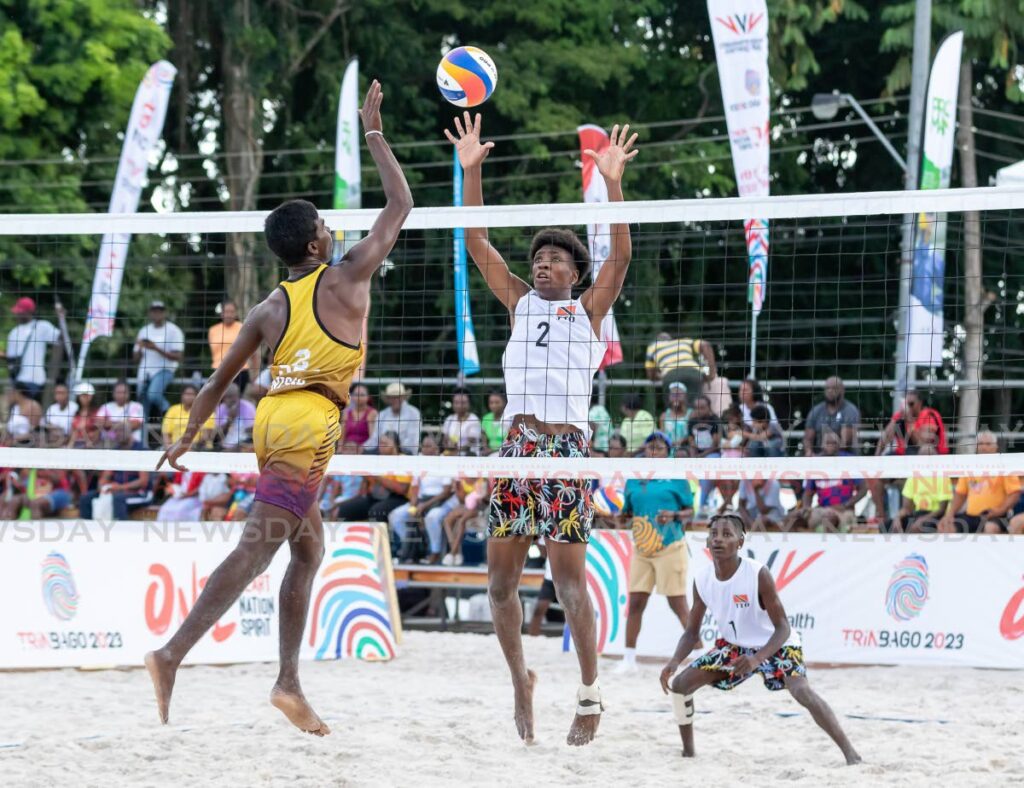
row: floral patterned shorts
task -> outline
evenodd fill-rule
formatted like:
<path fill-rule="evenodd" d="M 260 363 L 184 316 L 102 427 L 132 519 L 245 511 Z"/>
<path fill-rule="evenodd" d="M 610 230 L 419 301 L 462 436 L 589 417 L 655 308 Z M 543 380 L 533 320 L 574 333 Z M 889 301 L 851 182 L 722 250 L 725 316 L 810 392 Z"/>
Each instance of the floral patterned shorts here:
<path fill-rule="evenodd" d="M 803 659 L 802 646 L 784 645 L 778 652 L 757 666 L 754 672 L 761 675 L 767 690 L 776 691 L 785 689 L 785 676 L 806 676 L 806 670 Z M 723 639 L 717 639 L 713 648 L 691 663 L 690 667 L 707 671 L 725 671 L 742 656 L 753 655 L 758 649 L 739 647 Z M 716 682 L 712 686 L 721 690 L 730 690 L 752 677 L 753 673 L 741 676 L 730 675 L 726 678 Z"/>
<path fill-rule="evenodd" d="M 589 479 L 531 479 L 501 478 L 496 480 L 491 492 L 489 518 L 489 536 L 496 538 L 516 536 L 543 537 L 547 540 L 564 543 L 588 543 L 593 517 Z M 516 424 L 510 430 L 499 452 L 500 457 L 546 458 L 551 457 L 582 458 L 590 456 L 587 440 L 581 432 L 552 435 L 537 432 Z"/>

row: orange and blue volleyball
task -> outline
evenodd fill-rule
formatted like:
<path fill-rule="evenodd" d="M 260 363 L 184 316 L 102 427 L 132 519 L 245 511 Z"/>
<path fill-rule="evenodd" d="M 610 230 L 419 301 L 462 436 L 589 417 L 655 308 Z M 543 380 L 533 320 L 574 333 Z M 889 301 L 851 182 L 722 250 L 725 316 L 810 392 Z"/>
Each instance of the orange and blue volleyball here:
<path fill-rule="evenodd" d="M 445 55 L 439 64 L 436 74 L 438 88 L 446 100 L 459 107 L 472 107 L 480 105 L 490 97 L 497 85 L 497 71 L 493 60 L 480 48 L 469 46 L 463 46 L 452 50 Z"/>

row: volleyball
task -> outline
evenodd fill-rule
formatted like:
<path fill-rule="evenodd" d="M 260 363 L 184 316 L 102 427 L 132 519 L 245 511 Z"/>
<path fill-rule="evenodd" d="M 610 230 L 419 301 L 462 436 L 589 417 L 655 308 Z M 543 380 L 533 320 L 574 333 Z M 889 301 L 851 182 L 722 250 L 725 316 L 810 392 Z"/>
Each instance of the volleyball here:
<path fill-rule="evenodd" d="M 439 90 L 446 100 L 458 107 L 472 107 L 480 105 L 490 97 L 496 87 L 498 76 L 494 61 L 482 50 L 476 47 L 464 46 L 452 50 L 443 57 L 437 68 L 436 79 Z"/>
<path fill-rule="evenodd" d="M 622 490 L 611 486 L 606 486 L 595 491 L 592 497 L 593 505 L 596 512 L 602 516 L 611 516 L 619 514 L 622 510 L 624 505 L 624 496 Z"/>

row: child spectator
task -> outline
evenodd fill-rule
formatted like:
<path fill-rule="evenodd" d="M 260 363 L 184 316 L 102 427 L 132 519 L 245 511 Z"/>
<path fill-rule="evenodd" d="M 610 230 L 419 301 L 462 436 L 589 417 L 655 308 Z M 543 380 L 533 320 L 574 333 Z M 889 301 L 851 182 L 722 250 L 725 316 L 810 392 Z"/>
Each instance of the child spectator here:
<path fill-rule="evenodd" d="M 688 398 L 685 385 L 678 380 L 668 385 L 668 395 L 667 406 L 660 416 L 659 421 L 659 429 L 670 436 L 673 450 L 680 455 L 688 454 L 688 421 L 692 412 L 688 404 Z"/>
<path fill-rule="evenodd" d="M 772 421 L 769 409 L 763 404 L 757 404 L 750 410 L 751 418 L 750 425 L 744 429 L 744 436 L 747 441 L 746 446 L 746 455 L 750 457 L 780 457 L 784 455 L 784 445 L 785 439 L 781 427 L 777 421 Z"/>
<path fill-rule="evenodd" d="M 488 396 L 488 412 L 481 421 L 482 430 L 485 443 L 485 448 L 488 453 L 496 453 L 502 445 L 506 433 L 502 421 L 505 408 L 507 404 L 507 399 L 502 391 L 492 391 Z"/>
<path fill-rule="evenodd" d="M 442 564 L 448 566 L 461 566 L 464 562 L 462 551 L 462 541 L 469 523 L 478 517 L 488 504 L 489 494 L 487 480 L 482 478 L 477 480 L 463 480 L 455 484 L 455 493 L 461 503 L 454 507 L 444 518 L 443 525 L 447 540 L 449 553 L 442 559 Z"/>

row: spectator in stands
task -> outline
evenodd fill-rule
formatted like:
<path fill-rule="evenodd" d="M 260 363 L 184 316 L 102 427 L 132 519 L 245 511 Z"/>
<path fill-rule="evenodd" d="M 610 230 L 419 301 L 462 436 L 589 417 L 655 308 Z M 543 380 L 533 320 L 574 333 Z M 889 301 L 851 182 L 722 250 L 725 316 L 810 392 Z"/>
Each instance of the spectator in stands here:
<path fill-rule="evenodd" d="M 182 436 L 188 423 L 189 415 L 198 392 L 195 386 L 187 383 L 182 389 L 180 402 L 171 406 L 166 412 L 162 421 L 162 439 L 164 449 L 168 448 Z M 215 418 L 212 413 L 202 428 L 197 446 L 209 446 L 213 439 L 216 428 Z"/>
<path fill-rule="evenodd" d="M 47 379 L 49 348 L 61 339 L 60 331 L 49 321 L 37 319 L 35 315 L 36 305 L 32 298 L 22 297 L 17 300 L 11 310 L 16 324 L 7 335 L 6 355 L 9 379 L 15 383 L 20 383 L 29 398 L 39 401 Z"/>
<path fill-rule="evenodd" d="M 627 445 L 625 440 L 621 434 L 615 431 L 609 438 L 608 450 L 607 457 L 617 459 L 627 457 Z"/>
<path fill-rule="evenodd" d="M 391 511 L 407 502 L 412 477 L 403 475 L 385 475 L 381 476 L 368 476 L 364 479 L 362 494 L 339 504 L 335 513 L 336 519 L 344 521 L 367 521 L 386 522 Z M 388 432 L 380 436 L 378 446 L 379 454 L 383 456 L 397 456 L 401 449 L 398 433 Z"/>
<path fill-rule="evenodd" d="M 138 398 L 143 408 L 143 419 L 148 422 L 154 410 L 161 418 L 169 407 L 164 392 L 171 381 L 184 352 L 184 336 L 180 328 L 166 319 L 166 307 L 163 301 L 155 300 L 150 303 L 148 313 L 150 322 L 138 332 L 132 356 L 138 365 L 137 383 Z M 146 439 L 140 435 L 140 440 Z"/>
<path fill-rule="evenodd" d="M 671 437 L 673 451 L 681 455 L 688 453 L 688 420 L 693 413 L 688 404 L 688 396 L 683 382 L 676 381 L 669 384 L 667 388 L 667 407 L 661 414 L 659 418 L 659 429 Z"/>
<path fill-rule="evenodd" d="M 710 401 L 706 396 L 700 395 L 694 401 L 694 406 L 688 421 L 689 442 L 688 453 L 691 458 L 720 458 L 721 425 L 718 418 L 711 411 Z M 718 485 L 712 480 L 700 480 L 701 501 L 697 519 L 702 519 L 706 514 L 711 493 Z"/>
<path fill-rule="evenodd" d="M 849 531 L 856 523 L 855 507 L 867 493 L 867 486 L 864 479 L 843 478 L 811 479 L 804 483 L 801 508 L 791 516 L 791 524 L 795 526 L 798 519 L 809 530 L 824 530 L 832 532 Z M 822 436 L 822 457 L 835 457 L 848 454 L 840 451 L 841 439 L 836 432 L 826 431 Z M 817 506 L 811 507 L 816 495 Z"/>
<path fill-rule="evenodd" d="M 747 530 L 780 530 L 786 518 L 786 512 L 781 502 L 781 486 L 777 479 L 755 478 L 742 481 L 739 490 L 738 513 L 744 521 Z"/>
<path fill-rule="evenodd" d="M 370 405 L 369 391 L 366 385 L 361 383 L 355 383 L 350 390 L 350 397 L 348 405 L 343 412 L 341 440 L 353 442 L 358 446 L 363 446 L 374 432 L 378 415 L 377 410 Z"/>
<path fill-rule="evenodd" d="M 953 499 L 939 523 L 939 531 L 945 533 L 978 533 L 1000 534 L 1008 532 L 1008 515 L 1020 499 L 1022 486 L 1020 477 L 1016 475 L 1001 476 L 961 477 L 955 487 Z M 998 453 L 998 441 L 993 433 L 986 430 L 977 435 L 976 452 L 980 454 Z"/>
<path fill-rule="evenodd" d="M 772 421 L 768 407 L 764 403 L 759 403 L 752 408 L 750 426 L 744 429 L 744 436 L 746 440 L 746 455 L 750 457 L 780 457 L 784 455 L 785 438 L 778 421 Z"/>
<path fill-rule="evenodd" d="M 73 391 L 77 406 L 76 413 L 73 418 L 67 448 L 93 448 L 99 445 L 101 438 L 100 425 L 98 415 L 99 408 L 94 404 L 95 390 L 94 386 L 90 383 L 83 381 L 75 385 Z"/>
<path fill-rule="evenodd" d="M 134 449 L 143 449 L 142 436 L 142 428 L 144 421 L 143 405 L 130 399 L 130 390 L 126 380 L 116 382 L 113 391 L 113 399 L 99 408 L 97 419 L 102 430 L 102 438 L 107 444 L 114 443 Z"/>
<path fill-rule="evenodd" d="M 882 433 L 876 446 L 875 455 L 916 455 L 923 444 L 934 445 L 938 454 L 949 454 L 945 426 L 941 416 L 935 409 L 926 406 L 923 397 L 918 391 L 911 389 L 906 394 L 903 409 L 894 415 Z M 873 479 L 868 482 L 875 508 L 875 517 L 871 522 L 881 524 L 888 516 L 886 505 L 886 480 Z"/>
<path fill-rule="evenodd" d="M 365 452 L 377 451 L 380 436 L 392 431 L 399 436 L 401 445 L 406 453 L 416 454 L 419 438 L 422 430 L 421 412 L 407 402 L 412 392 L 403 384 L 394 381 L 385 388 L 383 397 L 388 407 L 379 411 L 375 429 L 368 440 L 362 447 Z"/>
<path fill-rule="evenodd" d="M 642 397 L 638 394 L 632 393 L 625 396 L 621 405 L 621 411 L 624 416 L 619 428 L 619 432 L 625 440 L 628 454 L 634 455 L 642 449 L 646 439 L 656 428 L 656 423 L 652 415 L 642 408 Z"/>
<path fill-rule="evenodd" d="M 409 536 L 408 527 L 409 519 L 416 518 L 423 520 L 428 536 L 431 564 L 440 560 L 442 523 L 445 516 L 459 503 L 453 492 L 452 479 L 447 477 L 425 476 L 412 482 L 408 501 L 390 512 L 388 521 L 395 539 L 400 546 L 397 555 L 399 561 L 407 562 L 415 559 L 420 541 Z M 425 435 L 421 441 L 420 454 L 424 456 L 436 456 L 440 453 L 437 441 L 432 435 Z"/>
<path fill-rule="evenodd" d="M 591 431 L 591 440 L 590 447 L 593 456 L 607 456 L 609 451 L 609 442 L 613 429 L 611 415 L 605 406 L 600 402 L 599 395 L 594 393 L 588 415 L 588 420 Z"/>
<path fill-rule="evenodd" d="M 215 500 L 225 500 L 230 494 L 227 474 L 186 471 L 175 473 L 171 486 L 171 494 L 161 505 L 157 514 L 157 520 L 163 522 L 187 522 L 200 520 L 208 503 Z"/>
<path fill-rule="evenodd" d="M 78 404 L 70 400 L 70 391 L 66 385 L 57 383 L 53 388 L 54 401 L 46 410 L 43 422 L 48 434 L 48 441 L 50 445 L 61 446 L 65 445 L 71 432 L 73 420 L 78 411 Z"/>
<path fill-rule="evenodd" d="M 478 454 L 482 439 L 481 423 L 479 417 L 471 411 L 470 393 L 464 388 L 457 388 L 452 395 L 452 412 L 445 420 L 442 427 L 442 439 L 443 447 L 446 453 L 467 454 Z"/>
<path fill-rule="evenodd" d="M 211 369 L 215 370 L 219 367 L 222 360 L 227 351 L 237 339 L 243 325 L 238 319 L 238 308 L 233 300 L 225 300 L 221 305 L 220 310 L 221 322 L 212 325 L 208 332 L 208 340 L 211 357 Z M 247 368 L 243 369 L 234 380 L 242 392 L 245 392 L 250 380 L 255 378 L 259 367 L 259 353 L 253 355 Z"/>
<path fill-rule="evenodd" d="M 93 508 L 99 496 L 110 495 L 114 520 L 126 520 L 131 512 L 152 502 L 153 494 L 150 485 L 150 473 L 144 472 L 103 470 L 100 475 L 96 490 L 85 493 L 80 498 L 79 507 L 81 518 L 88 520 L 93 519 Z M 138 444 L 132 440 L 132 432 L 122 429 L 120 441 L 115 447 L 122 449 L 137 448 Z"/>
<path fill-rule="evenodd" d="M 686 388 L 690 402 L 695 402 L 696 398 L 703 393 L 702 385 L 704 378 L 701 367 L 703 362 L 708 371 L 706 376 L 709 381 L 717 376 L 717 367 L 713 347 L 708 343 L 699 339 L 682 338 L 674 339 L 666 332 L 661 332 L 647 348 L 645 366 L 649 380 L 660 381 L 666 385 L 676 381 L 682 382 Z"/>
<path fill-rule="evenodd" d="M 617 673 L 636 671 L 636 643 L 641 629 L 642 619 L 650 596 L 655 590 L 666 597 L 670 608 L 685 629 L 689 611 L 686 598 L 688 555 L 683 527 L 693 516 L 693 497 L 689 482 L 684 479 L 629 479 L 626 483 L 623 517 L 629 520 L 633 535 L 634 549 L 629 571 L 629 593 L 624 656 Z M 672 438 L 666 433 L 660 431 L 650 434 L 645 443 L 645 457 L 656 460 L 668 458 L 672 452 Z"/>
<path fill-rule="evenodd" d="M 897 533 L 901 532 L 912 533 L 935 532 L 953 497 L 953 484 L 949 478 L 941 474 L 934 474 L 926 476 L 915 475 L 907 479 L 902 489 L 902 503 L 898 515 L 890 521 L 888 530 Z M 937 453 L 935 447 L 929 444 L 921 444 L 918 455 L 933 455 Z"/>
<path fill-rule="evenodd" d="M 29 446 L 37 443 L 38 433 L 43 417 L 43 411 L 40 403 L 30 396 L 32 388 L 29 384 L 18 381 L 8 392 L 7 402 L 9 407 L 6 428 L 7 441 L 9 445 Z"/>
<path fill-rule="evenodd" d="M 504 441 L 506 431 L 503 425 L 503 415 L 508 400 L 502 391 L 491 391 L 488 396 L 488 413 L 481 419 L 481 427 L 487 453 L 496 453 Z"/>
<path fill-rule="evenodd" d="M 221 437 L 221 448 L 226 451 L 238 451 L 252 444 L 252 432 L 256 415 L 256 407 L 248 400 L 241 398 L 238 384 L 232 383 L 227 388 L 221 402 L 215 410 L 214 417 L 217 430 Z"/>
<path fill-rule="evenodd" d="M 359 495 L 362 491 L 363 477 L 355 474 L 328 475 L 325 480 L 324 491 L 321 498 L 320 509 L 325 518 L 330 518 L 338 505 Z M 337 454 L 352 456 L 361 454 L 361 446 L 351 440 L 340 439 L 336 447 Z"/>
<path fill-rule="evenodd" d="M 759 405 L 766 407 L 769 413 L 769 420 L 781 429 L 775 410 L 765 399 L 764 391 L 760 383 L 755 378 L 747 378 L 740 383 L 739 396 L 739 405 L 744 425 L 748 427 L 752 426 L 752 410 Z"/>
<path fill-rule="evenodd" d="M 825 432 L 831 432 L 839 435 L 842 451 L 856 452 L 857 432 L 860 421 L 860 412 L 855 404 L 845 399 L 845 390 L 843 382 L 838 376 L 831 376 L 824 383 L 824 400 L 813 407 L 807 417 L 803 441 L 804 455 L 809 458 L 822 452 L 822 437 Z"/>
<path fill-rule="evenodd" d="M 4 492 L 0 504 L 0 519 L 7 520 L 17 519 L 21 514 L 23 509 L 27 509 L 28 516 L 33 519 L 51 518 L 58 515 L 73 503 L 73 498 L 69 473 L 61 470 L 31 469 L 9 471 L 5 478 Z"/>
<path fill-rule="evenodd" d="M 459 503 L 444 517 L 443 526 L 449 551 L 440 562 L 447 566 L 463 566 L 462 542 L 469 525 L 485 511 L 489 501 L 489 491 L 486 479 L 466 480 L 455 482 L 455 493 Z"/>

